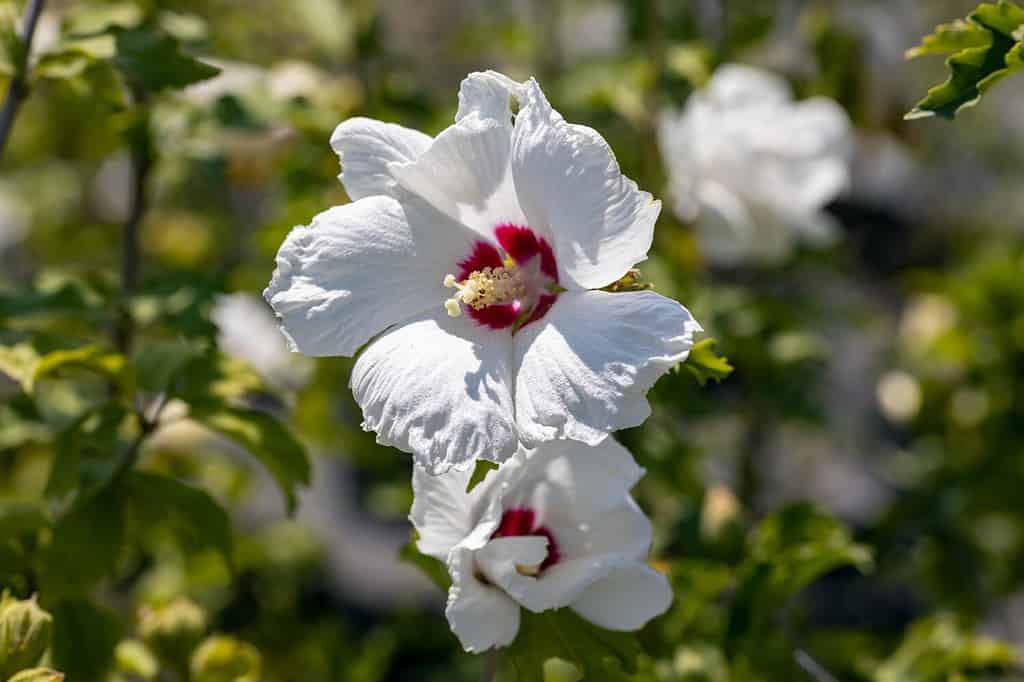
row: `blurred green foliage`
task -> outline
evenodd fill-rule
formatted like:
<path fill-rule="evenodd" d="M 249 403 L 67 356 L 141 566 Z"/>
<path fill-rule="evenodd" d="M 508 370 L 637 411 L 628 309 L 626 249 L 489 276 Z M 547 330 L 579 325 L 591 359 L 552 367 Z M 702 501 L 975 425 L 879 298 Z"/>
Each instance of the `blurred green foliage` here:
<path fill-rule="evenodd" d="M 261 291 L 273 267 L 273 254 L 289 228 L 346 199 L 328 140 L 335 124 L 352 115 L 372 116 L 435 133 L 452 120 L 458 83 L 468 70 L 497 67 L 519 78 L 535 73 L 565 119 L 592 125 L 608 139 L 626 173 L 656 195 L 665 189 L 653 124 L 662 106 L 679 106 L 723 61 L 742 60 L 784 71 L 801 94 L 826 94 L 842 102 L 864 133 L 896 139 L 925 165 L 983 155 L 997 170 L 1014 164 L 1007 135 L 989 142 L 962 120 L 959 138 L 898 122 L 917 91 L 878 65 L 878 40 L 906 8 L 927 9 L 930 26 L 972 9 L 961 2 L 707 2 L 538 0 L 522 3 L 387 3 L 370 0 L 51 2 L 28 54 L 16 34 L 24 3 L 0 2 L 0 76 L 24 72 L 30 87 L 3 155 L 0 176 L 0 585 L 24 608 L 53 617 L 44 652 L 0 662 L 0 679 L 87 682 L 154 680 L 376 681 L 477 679 L 487 662 L 461 653 L 440 612 L 442 592 L 406 573 L 398 584 L 409 592 L 372 604 L 358 598 L 379 579 L 362 563 L 363 583 L 342 580 L 332 551 L 370 528 L 401 543 L 408 535 L 410 458 L 375 444 L 346 388 L 352 360 L 323 358 L 304 370 L 238 356 L 214 317 L 224 293 Z M 649 473 L 634 492 L 656 526 L 655 565 L 669 575 L 677 596 L 673 608 L 636 636 L 603 632 L 567 612 L 524 617 L 520 640 L 500 658 L 500 676 L 508 680 L 763 681 L 789 680 L 907 682 L 1021 679 L 1019 650 L 981 634 L 1024 587 L 1024 411 L 1024 243 L 1004 214 L 949 188 L 950 174 L 936 173 L 937 194 L 954 194 L 966 214 L 921 209 L 904 193 L 893 210 L 855 194 L 831 207 L 847 231 L 835 249 L 800 253 L 776 269 L 716 269 L 703 262 L 690 229 L 665 209 L 643 278 L 690 307 L 709 333 L 689 361 L 651 391 L 654 414 L 643 427 L 618 434 Z M 971 23 L 941 29 L 917 51 L 981 55 L 982 67 L 955 79 L 922 108 L 951 113 L 984 89 L 1017 40 L 980 9 Z M 843 500 L 862 482 L 847 472 L 859 466 L 882 492 L 853 513 Z M 814 462 L 832 468 L 843 463 L 839 486 L 817 481 L 824 469 L 790 482 Z M 445 573 L 408 547 L 402 555 L 444 581 Z M 350 485 L 322 478 L 337 465 Z M 379 581 L 399 560 L 397 551 L 381 564 Z M 0 605 L 0 657 L 9 637 Z M 882 13 L 880 25 L 856 22 Z"/>

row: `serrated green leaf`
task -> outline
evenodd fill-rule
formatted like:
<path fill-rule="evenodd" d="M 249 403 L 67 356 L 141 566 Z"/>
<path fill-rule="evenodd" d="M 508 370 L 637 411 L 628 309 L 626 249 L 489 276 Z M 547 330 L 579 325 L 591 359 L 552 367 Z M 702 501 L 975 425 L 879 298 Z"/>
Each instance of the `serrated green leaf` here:
<path fill-rule="evenodd" d="M 734 367 L 730 365 L 727 358 L 717 355 L 714 350 L 718 340 L 711 338 L 707 338 L 696 343 L 692 348 L 688 357 L 683 366 L 694 375 L 694 376 L 702 387 L 712 380 L 719 383 L 729 376 L 734 371 Z"/>
<path fill-rule="evenodd" d="M 133 513 L 133 520 L 143 527 L 155 527 L 160 524 L 171 524 L 178 535 L 190 549 L 213 549 L 220 553 L 229 566 L 232 562 L 232 538 L 230 518 L 222 506 L 206 492 L 169 477 L 135 470 L 126 477 L 124 482 L 127 499 Z"/>
<path fill-rule="evenodd" d="M 432 557 L 423 554 L 417 549 L 416 544 L 418 537 L 414 530 L 409 542 L 402 546 L 399 552 L 399 559 L 416 567 L 422 572 L 446 594 L 451 585 L 451 578 L 444 564 L 440 561 Z"/>
<path fill-rule="evenodd" d="M 726 651 L 731 655 L 745 638 L 755 637 L 770 625 L 770 615 L 778 611 L 791 598 L 816 579 L 841 566 L 852 565 L 865 572 L 872 567 L 872 554 L 867 547 L 854 542 L 848 531 L 835 519 L 817 510 L 810 504 L 802 503 L 790 506 L 764 520 L 748 537 L 748 556 L 738 572 L 736 595 L 730 611 L 726 640 Z"/>
<path fill-rule="evenodd" d="M 604 682 L 626 682 L 629 673 L 637 672 L 637 660 L 642 652 L 636 633 L 613 632 L 593 625 L 569 609 L 549 610 L 538 615 L 522 608 L 519 633 L 511 646 L 501 652 L 507 667 L 514 671 L 517 682 L 545 682 L 545 663 L 551 659 L 560 659 L 572 664 L 581 670 L 585 680 L 600 680 Z"/>
<path fill-rule="evenodd" d="M 112 666 L 115 648 L 121 636 L 121 628 L 114 614 L 85 600 L 63 600 L 52 611 L 54 619 L 54 635 L 52 651 L 53 665 L 67 675 L 67 680 L 102 680 Z"/>
<path fill-rule="evenodd" d="M 997 3 L 982 3 L 968 16 L 968 21 L 942 25 L 918 47 L 908 52 L 908 59 L 926 55 L 952 53 L 947 62 L 951 75 L 946 82 L 930 89 L 927 95 L 905 118 L 914 119 L 937 115 L 951 119 L 964 109 L 976 105 L 988 89 L 1023 66 L 1020 57 L 1018 31 L 1024 23 L 1024 10 L 1008 0 L 1001 0 Z"/>
<path fill-rule="evenodd" d="M 277 482 L 285 496 L 289 513 L 294 511 L 296 503 L 296 491 L 298 487 L 308 485 L 310 480 L 310 464 L 304 447 L 280 421 L 265 413 L 256 410 L 223 406 L 217 407 L 202 406 L 192 411 L 191 416 L 199 423 L 233 440 L 262 462 Z"/>
<path fill-rule="evenodd" d="M 154 27 L 141 26 L 136 28 L 114 30 L 116 53 L 113 61 L 131 84 L 148 92 L 158 92 L 165 89 L 182 89 L 190 85 L 220 74 L 220 69 L 190 56 L 181 51 L 180 43 L 169 35 Z"/>
<path fill-rule="evenodd" d="M 991 42 L 991 37 L 985 29 L 974 23 L 962 19 L 958 19 L 950 23 L 939 25 L 933 33 L 923 38 L 921 44 L 907 51 L 906 58 L 911 59 L 932 55 L 946 55 L 961 51 L 965 49 L 980 47 L 988 47 Z"/>

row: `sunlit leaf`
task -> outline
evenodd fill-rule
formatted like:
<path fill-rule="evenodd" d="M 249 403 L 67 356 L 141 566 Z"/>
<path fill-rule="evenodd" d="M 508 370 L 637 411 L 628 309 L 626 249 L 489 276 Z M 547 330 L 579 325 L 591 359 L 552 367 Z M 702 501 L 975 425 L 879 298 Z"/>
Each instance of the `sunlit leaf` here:
<path fill-rule="evenodd" d="M 878 668 L 874 678 L 878 682 L 945 682 L 949 680 L 966 679 L 958 676 L 973 673 L 990 672 L 1012 668 L 1019 663 L 1019 657 L 1012 646 L 986 637 L 976 635 L 949 616 L 940 616 L 915 623 L 896 652 Z"/>
<path fill-rule="evenodd" d="M 711 338 L 706 338 L 694 344 L 687 359 L 682 366 L 692 373 L 702 387 L 710 380 L 719 383 L 729 376 L 734 370 L 733 366 L 729 364 L 728 359 L 716 354 L 714 350 L 718 340 Z"/>
<path fill-rule="evenodd" d="M 1019 30 L 1024 23 L 1024 10 L 1008 0 L 1001 0 L 997 3 L 982 3 L 968 16 L 968 20 L 940 26 L 918 46 L 907 53 L 908 58 L 930 55 L 952 53 L 947 62 L 951 75 L 946 82 L 930 89 L 927 96 L 905 117 L 912 119 L 937 115 L 952 119 L 961 111 L 978 103 L 986 91 L 1003 79 L 1021 68 Z"/>

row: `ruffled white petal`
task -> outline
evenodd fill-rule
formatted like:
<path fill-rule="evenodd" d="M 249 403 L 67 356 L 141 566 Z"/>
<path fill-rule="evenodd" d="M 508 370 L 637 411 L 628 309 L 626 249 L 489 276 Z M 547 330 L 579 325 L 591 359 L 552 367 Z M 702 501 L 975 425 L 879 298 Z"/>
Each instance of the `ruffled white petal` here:
<path fill-rule="evenodd" d="M 702 329 L 686 309 L 674 301 L 652 292 L 611 293 L 593 291 L 563 293 L 544 319 L 521 329 L 514 337 L 516 377 L 516 418 L 521 437 L 528 444 L 569 437 L 595 446 L 614 430 L 640 425 L 651 413 L 645 394 L 657 379 L 672 366 L 686 359 L 693 342 L 693 334 Z"/>
<path fill-rule="evenodd" d="M 432 473 L 442 473 L 452 467 L 469 468 L 477 458 L 501 463 L 514 453 L 518 444 L 513 418 L 513 404 L 511 395 L 510 340 L 507 333 L 482 328 L 466 316 L 451 318 L 438 305 L 433 312 L 428 312 L 385 333 L 368 346 L 356 361 L 351 377 L 351 389 L 364 414 L 364 429 L 376 431 L 378 442 L 414 453 L 417 463 Z"/>
<path fill-rule="evenodd" d="M 512 130 L 509 89 L 517 84 L 498 74 L 473 74 L 464 81 L 460 93 L 460 106 L 455 124 L 441 132 L 426 151 L 414 161 L 390 164 L 389 170 L 404 188 L 426 199 L 439 209 L 488 238 L 493 239 L 494 228 L 501 223 L 523 224 L 525 220 L 516 198 L 509 165 Z"/>
<path fill-rule="evenodd" d="M 443 561 L 447 560 L 450 550 L 465 539 L 474 526 L 473 510 L 466 489 L 472 474 L 472 469 L 452 470 L 440 475 L 432 475 L 419 467 L 414 467 L 412 482 L 414 498 L 409 518 L 419 535 L 417 546 L 420 552 Z"/>
<path fill-rule="evenodd" d="M 601 288 L 619 279 L 635 264 L 645 259 L 652 241 L 654 226 L 660 211 L 660 202 L 638 189 L 636 183 L 622 175 L 612 150 L 597 132 L 585 126 L 567 124 L 548 102 L 536 82 L 531 80 L 524 87 L 512 143 L 512 172 L 520 204 L 531 227 L 553 237 L 563 286 L 582 289 Z"/>
<path fill-rule="evenodd" d="M 338 125 L 331 137 L 331 145 L 340 158 L 343 170 L 339 177 L 350 197 L 355 200 L 374 195 L 394 195 L 395 182 L 387 165 L 396 162 L 401 163 L 415 160 L 430 146 L 431 138 L 423 133 L 398 125 L 361 117 L 349 119 Z"/>
<path fill-rule="evenodd" d="M 446 615 L 452 629 L 467 652 L 477 653 L 496 647 L 508 646 L 515 639 L 520 623 L 519 606 L 500 590 L 482 583 L 475 577 L 473 556 L 471 550 L 459 548 L 453 551 L 448 564 L 449 572 L 453 580 L 448 597 Z"/>
<path fill-rule="evenodd" d="M 670 584 L 665 576 L 642 563 L 635 562 L 621 565 L 604 577 L 592 583 L 572 604 L 573 610 L 592 623 L 610 630 L 629 631 L 640 629 L 651 619 L 665 612 L 671 606 L 673 594 Z"/>
<path fill-rule="evenodd" d="M 280 319 L 291 350 L 314 356 L 348 356 L 386 327 L 428 309 L 440 309 L 448 294 L 442 284 L 444 276 L 472 245 L 473 234 L 420 200 L 397 201 L 391 197 L 375 196 L 329 210 L 315 217 L 311 226 L 294 228 L 277 253 L 275 272 L 264 295 Z"/>

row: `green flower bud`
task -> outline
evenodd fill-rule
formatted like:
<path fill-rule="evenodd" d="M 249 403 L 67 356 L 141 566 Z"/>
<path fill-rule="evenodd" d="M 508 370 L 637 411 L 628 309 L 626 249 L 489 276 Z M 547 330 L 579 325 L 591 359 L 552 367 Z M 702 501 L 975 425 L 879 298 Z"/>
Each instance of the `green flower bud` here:
<path fill-rule="evenodd" d="M 583 676 L 579 669 L 573 664 L 560 658 L 550 658 L 545 661 L 543 665 L 544 682 L 579 682 L 583 680 Z"/>
<path fill-rule="evenodd" d="M 8 682 L 62 682 L 65 678 L 63 674 L 46 668 L 32 668 L 34 669 L 24 670 L 9 678 Z"/>
<path fill-rule="evenodd" d="M 37 665 L 42 656 L 49 646 L 52 632 L 52 616 L 38 606 L 34 598 L 22 601 L 9 598 L 5 595 L 0 604 L 0 679 L 5 679 L 17 672 Z"/>
<path fill-rule="evenodd" d="M 144 680 L 155 680 L 160 671 L 159 663 L 156 658 L 142 642 L 134 639 L 128 639 L 118 643 L 115 650 L 115 669 L 120 673 Z"/>
<path fill-rule="evenodd" d="M 194 654 L 191 661 L 191 682 L 259 682 L 261 677 L 262 659 L 260 653 L 251 645 L 227 636 L 212 636 L 201 644 Z"/>
<path fill-rule="evenodd" d="M 204 635 L 207 627 L 207 616 L 202 608 L 187 598 L 179 597 L 161 606 L 143 606 L 138 612 L 138 632 L 145 644 L 162 660 L 183 664 Z"/>

